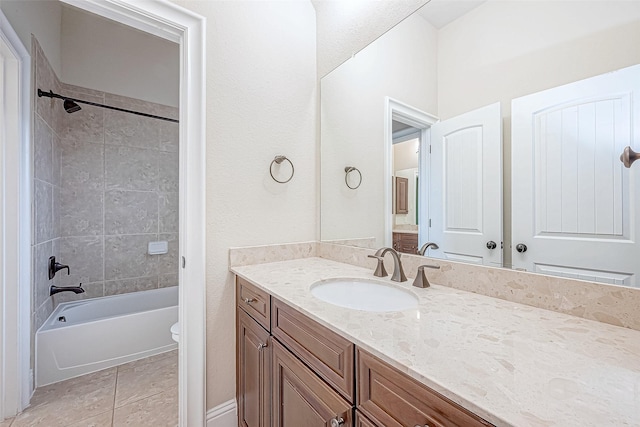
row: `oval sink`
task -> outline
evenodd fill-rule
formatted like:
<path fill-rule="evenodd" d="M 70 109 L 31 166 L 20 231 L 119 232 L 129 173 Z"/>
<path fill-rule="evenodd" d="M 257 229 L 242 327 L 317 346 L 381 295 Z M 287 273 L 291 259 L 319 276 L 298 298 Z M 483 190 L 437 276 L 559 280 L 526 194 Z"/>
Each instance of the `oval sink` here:
<path fill-rule="evenodd" d="M 322 281 L 311 285 L 311 291 L 312 295 L 319 299 L 334 305 L 347 308 L 375 312 L 399 311 L 417 308 L 418 304 L 418 299 L 414 294 L 409 291 L 379 282 L 355 279 L 338 279 L 334 280 Z"/>

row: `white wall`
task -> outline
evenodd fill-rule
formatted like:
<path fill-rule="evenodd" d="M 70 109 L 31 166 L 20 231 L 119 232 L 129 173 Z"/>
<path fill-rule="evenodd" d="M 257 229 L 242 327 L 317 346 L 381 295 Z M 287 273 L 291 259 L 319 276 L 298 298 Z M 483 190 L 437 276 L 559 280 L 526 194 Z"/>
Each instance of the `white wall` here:
<path fill-rule="evenodd" d="M 31 47 L 31 34 L 33 33 L 38 40 L 49 61 L 51 66 L 59 77 L 61 70 L 61 35 L 62 7 L 58 1 L 46 0 L 1 0 L 0 7 L 25 47 L 30 51 Z"/>
<path fill-rule="evenodd" d="M 338 0 L 311 0 L 316 11 L 317 23 L 317 48 L 318 76 L 322 77 L 358 52 L 430 0 L 383 1 L 357 0 L 342 1 Z"/>
<path fill-rule="evenodd" d="M 68 6 L 62 6 L 61 47 L 62 69 L 59 75 L 61 80 L 66 83 L 156 103 L 177 107 L 179 100 L 179 45 L 115 22 Z"/>
<path fill-rule="evenodd" d="M 315 13 L 309 1 L 256 2 L 242 1 L 180 1 L 176 2 L 207 18 L 207 336 L 207 407 L 211 408 L 234 397 L 235 389 L 235 306 L 234 285 L 228 269 L 228 247 L 299 241 L 316 240 L 316 165 L 315 116 L 316 100 Z M 287 184 L 276 184 L 269 175 L 269 165 L 276 154 L 284 154 L 292 160 L 296 169 L 295 177 Z"/>
<path fill-rule="evenodd" d="M 504 151 L 504 233 L 506 264 L 510 264 L 511 218 L 511 99 L 521 96 L 640 63 L 640 2 L 615 0 L 567 1 L 535 1 L 531 0 L 511 1 L 491 0 L 438 31 L 438 115 L 442 120 L 497 101 L 502 103 Z"/>
<path fill-rule="evenodd" d="M 384 241 L 385 212 L 390 212 L 384 204 L 385 180 L 392 177 L 384 177 L 384 125 L 385 97 L 390 97 L 426 112 L 433 113 L 437 107 L 437 79 L 436 75 L 437 35 L 435 28 L 420 16 L 415 14 L 394 28 L 344 64 L 323 78 L 321 84 L 322 107 L 321 112 L 322 154 L 321 177 L 321 240 L 375 237 L 380 246 Z M 363 174 L 362 185 L 356 190 L 349 190 L 344 183 L 344 166 L 356 166 Z"/>

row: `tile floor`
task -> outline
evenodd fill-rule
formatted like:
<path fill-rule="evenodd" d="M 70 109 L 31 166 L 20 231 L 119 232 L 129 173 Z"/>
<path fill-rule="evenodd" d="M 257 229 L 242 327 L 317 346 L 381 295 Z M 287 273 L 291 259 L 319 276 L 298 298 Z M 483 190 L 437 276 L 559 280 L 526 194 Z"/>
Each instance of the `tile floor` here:
<path fill-rule="evenodd" d="M 37 389 L 32 399 L 31 406 L 13 419 L 0 422 L 0 427 L 28 427 L 32 426 L 51 427 L 120 427 L 124 426 L 143 427 L 175 427 L 178 423 L 178 359 L 177 350 L 158 355 Z"/>

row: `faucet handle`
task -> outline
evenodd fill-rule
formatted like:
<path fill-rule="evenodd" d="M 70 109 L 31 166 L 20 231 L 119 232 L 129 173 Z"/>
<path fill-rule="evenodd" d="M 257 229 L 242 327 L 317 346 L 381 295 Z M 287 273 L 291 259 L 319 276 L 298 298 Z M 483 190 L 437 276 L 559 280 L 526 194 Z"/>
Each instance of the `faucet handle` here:
<path fill-rule="evenodd" d="M 427 288 L 431 286 L 428 280 L 424 270 L 425 268 L 440 269 L 440 265 L 432 265 L 427 264 L 418 266 L 417 274 L 412 285 L 421 288 Z"/>
<path fill-rule="evenodd" d="M 379 277 L 384 277 L 388 276 L 388 274 L 384 266 L 384 260 L 383 256 L 373 255 L 368 255 L 369 258 L 372 258 L 377 260 L 378 262 L 376 268 L 374 272 L 374 276 Z"/>

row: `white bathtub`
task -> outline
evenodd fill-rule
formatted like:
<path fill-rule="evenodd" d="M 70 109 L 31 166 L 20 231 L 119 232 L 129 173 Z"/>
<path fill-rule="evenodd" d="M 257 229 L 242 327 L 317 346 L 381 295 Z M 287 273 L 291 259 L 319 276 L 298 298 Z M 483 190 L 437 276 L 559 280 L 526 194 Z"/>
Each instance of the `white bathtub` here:
<path fill-rule="evenodd" d="M 60 304 L 36 333 L 36 386 L 39 387 L 171 350 L 177 348 L 177 344 L 171 338 L 170 328 L 178 319 L 178 286 Z"/>

